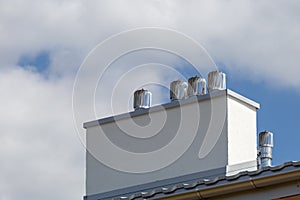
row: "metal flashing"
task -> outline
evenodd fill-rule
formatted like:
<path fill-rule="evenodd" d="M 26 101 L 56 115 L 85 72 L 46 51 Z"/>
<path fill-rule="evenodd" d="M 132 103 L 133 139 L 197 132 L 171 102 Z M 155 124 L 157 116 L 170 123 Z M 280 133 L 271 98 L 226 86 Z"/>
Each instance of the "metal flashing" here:
<path fill-rule="evenodd" d="M 257 109 L 261 108 L 260 107 L 260 104 L 252 100 L 237 93 L 233 91 L 228 89 L 227 92 L 228 95 L 233 97 L 239 100 L 252 106 L 256 108 Z"/>
<path fill-rule="evenodd" d="M 253 169 L 252 171 L 258 170 L 257 169 L 257 160 L 252 160 L 254 161 L 250 161 L 246 162 L 233 165 L 227 165 L 227 175 L 230 174 L 234 175 L 234 174 L 238 173 L 237 171 L 245 170 L 246 172 L 246 170 L 250 171 L 249 168 Z"/>
<path fill-rule="evenodd" d="M 157 105 L 152 107 L 148 109 L 140 109 L 127 113 L 120 114 L 115 116 L 112 116 L 100 119 L 87 122 L 82 125 L 85 129 L 93 126 L 97 126 L 102 124 L 109 123 L 120 120 L 150 113 L 158 111 L 162 109 L 169 109 L 188 104 L 196 102 L 204 101 L 221 96 L 226 95 L 228 95 L 258 109 L 260 106 L 259 104 L 247 98 L 232 91 L 228 89 L 224 90 L 215 90 L 205 95 L 200 95 L 181 100 L 175 100 L 165 104 L 161 105 Z"/>

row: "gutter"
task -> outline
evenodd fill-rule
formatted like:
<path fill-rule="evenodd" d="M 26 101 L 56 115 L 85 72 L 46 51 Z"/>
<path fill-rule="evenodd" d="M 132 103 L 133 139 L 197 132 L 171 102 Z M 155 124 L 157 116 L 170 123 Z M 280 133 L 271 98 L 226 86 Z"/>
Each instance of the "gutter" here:
<path fill-rule="evenodd" d="M 168 197 L 158 198 L 161 200 L 170 200 L 168 199 L 177 200 L 198 200 L 210 198 L 242 191 L 252 190 L 256 189 L 275 185 L 283 183 L 291 182 L 293 181 L 300 180 L 300 170 L 296 170 L 296 171 L 289 172 L 268 176 L 256 178 L 251 178 L 251 177 L 246 180 L 240 181 L 236 181 L 232 183 L 227 183 L 223 185 L 208 187 L 201 189 L 197 188 L 195 191 L 183 194 L 170 196 Z"/>

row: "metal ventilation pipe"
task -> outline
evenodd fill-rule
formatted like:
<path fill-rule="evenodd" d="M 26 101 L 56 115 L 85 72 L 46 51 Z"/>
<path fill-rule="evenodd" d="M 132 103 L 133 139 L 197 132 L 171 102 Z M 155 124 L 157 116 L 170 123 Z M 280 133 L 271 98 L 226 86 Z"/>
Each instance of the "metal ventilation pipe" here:
<path fill-rule="evenodd" d="M 134 92 L 134 97 L 133 106 L 135 110 L 140 109 L 146 109 L 150 108 L 151 104 L 152 97 L 152 93 L 151 92 L 147 90 L 141 89 L 142 90 L 138 90 Z"/>
<path fill-rule="evenodd" d="M 170 97 L 171 101 L 175 100 L 179 100 L 184 99 L 187 97 L 187 92 L 188 84 L 185 82 L 180 80 L 176 80 L 176 81 L 171 82 L 170 87 Z"/>
<path fill-rule="evenodd" d="M 188 96 L 203 95 L 207 94 L 206 84 L 206 80 L 203 78 L 196 76 L 194 77 L 192 77 L 188 79 Z"/>
<path fill-rule="evenodd" d="M 272 162 L 272 157 L 273 139 L 273 133 L 272 133 L 268 131 L 262 131 L 264 132 L 259 133 L 259 142 L 260 160 L 260 168 L 262 168 L 267 167 L 272 165 L 271 160 Z"/>
<path fill-rule="evenodd" d="M 222 72 L 218 71 L 213 71 L 208 74 L 208 87 L 209 91 L 218 90 L 225 90 L 226 88 L 226 74 Z"/>

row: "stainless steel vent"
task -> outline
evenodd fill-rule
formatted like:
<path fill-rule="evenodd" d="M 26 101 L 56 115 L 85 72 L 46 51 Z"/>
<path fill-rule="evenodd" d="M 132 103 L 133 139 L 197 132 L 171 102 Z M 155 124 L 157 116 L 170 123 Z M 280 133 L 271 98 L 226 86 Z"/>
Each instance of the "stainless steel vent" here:
<path fill-rule="evenodd" d="M 188 96 L 203 95 L 207 94 L 206 84 L 206 80 L 203 78 L 196 76 L 194 77 L 189 78 L 188 83 Z"/>
<path fill-rule="evenodd" d="M 141 89 L 142 90 L 138 90 L 134 92 L 134 100 L 133 105 L 135 110 L 140 109 L 146 109 L 150 108 L 151 104 L 152 97 L 152 93 L 151 92 L 147 90 Z"/>
<path fill-rule="evenodd" d="M 273 139 L 273 133 L 272 133 L 268 131 L 264 131 L 259 134 L 259 146 L 260 166 L 261 168 L 270 166 L 272 165 L 271 160 L 272 162 L 272 157 Z"/>
<path fill-rule="evenodd" d="M 226 74 L 222 72 L 218 71 L 213 71 L 208 74 L 208 85 L 209 91 L 218 90 L 225 90 L 226 88 Z"/>
<path fill-rule="evenodd" d="M 170 99 L 172 100 L 176 100 L 185 99 L 187 96 L 187 92 L 188 84 L 185 82 L 180 80 L 176 80 L 176 81 L 171 82 L 170 87 Z"/>

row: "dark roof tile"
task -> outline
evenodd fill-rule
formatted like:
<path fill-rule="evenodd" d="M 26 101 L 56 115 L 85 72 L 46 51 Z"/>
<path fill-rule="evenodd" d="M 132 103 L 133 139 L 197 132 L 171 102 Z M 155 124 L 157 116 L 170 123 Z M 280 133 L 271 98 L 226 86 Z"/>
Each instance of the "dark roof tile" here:
<path fill-rule="evenodd" d="M 204 188 L 207 187 L 220 184 L 221 185 L 226 184 L 226 182 L 237 181 L 242 180 L 246 178 L 259 177 L 263 175 L 268 172 L 275 173 L 285 172 L 287 168 L 295 168 L 300 167 L 300 161 L 290 161 L 292 162 L 287 162 L 283 164 L 275 166 L 267 167 L 262 168 L 255 171 L 246 171 L 230 176 L 219 176 L 212 179 L 208 179 L 196 180 L 194 182 L 190 183 L 181 183 L 173 185 L 160 188 L 156 188 L 152 190 L 148 191 L 139 192 L 134 194 L 129 195 L 128 197 L 124 196 L 113 198 L 113 200 L 130 200 L 145 199 L 152 198 L 160 194 L 166 195 L 171 194 L 175 194 L 177 190 L 178 191 L 181 190 L 188 191 L 194 189 L 198 189 L 198 187 Z"/>

